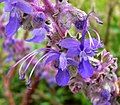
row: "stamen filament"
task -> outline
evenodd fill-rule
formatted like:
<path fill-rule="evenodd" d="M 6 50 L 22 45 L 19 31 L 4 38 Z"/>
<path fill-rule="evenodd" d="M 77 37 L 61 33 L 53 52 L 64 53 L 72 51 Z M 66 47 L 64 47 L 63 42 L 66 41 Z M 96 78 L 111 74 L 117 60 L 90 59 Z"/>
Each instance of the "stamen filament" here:
<path fill-rule="evenodd" d="M 41 60 L 45 58 L 48 54 L 46 54 L 40 58 L 36 63 L 31 71 L 31 72 L 30 74 L 28 79 L 29 81 L 36 67 Z"/>
<path fill-rule="evenodd" d="M 37 52 L 36 52 L 32 54 L 24 60 L 19 69 L 19 76 L 21 73 L 21 71 L 24 64 L 30 57 L 38 55 L 37 54 L 39 53 Z M 36 54 L 36 55 L 35 55 L 35 54 Z"/>

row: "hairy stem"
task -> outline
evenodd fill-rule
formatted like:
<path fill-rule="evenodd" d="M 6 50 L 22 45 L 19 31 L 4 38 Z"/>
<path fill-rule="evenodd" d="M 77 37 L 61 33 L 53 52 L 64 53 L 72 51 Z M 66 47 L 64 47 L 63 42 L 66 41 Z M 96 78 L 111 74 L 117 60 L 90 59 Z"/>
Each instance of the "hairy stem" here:
<path fill-rule="evenodd" d="M 23 97 L 21 105 L 31 105 L 31 104 L 32 96 L 31 98 L 32 95 L 35 91 L 38 85 L 40 80 L 39 77 L 40 76 L 36 76 L 34 79 L 30 89 L 26 89 L 25 92 L 24 96 Z"/>

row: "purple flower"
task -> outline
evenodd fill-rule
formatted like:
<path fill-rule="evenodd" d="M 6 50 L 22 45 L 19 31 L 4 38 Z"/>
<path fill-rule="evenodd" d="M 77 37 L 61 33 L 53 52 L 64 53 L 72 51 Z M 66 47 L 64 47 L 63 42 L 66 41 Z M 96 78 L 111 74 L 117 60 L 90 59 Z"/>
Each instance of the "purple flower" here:
<path fill-rule="evenodd" d="M 81 48 L 81 46 L 82 44 L 78 41 L 76 39 L 70 38 L 65 38 L 67 39 L 62 39 L 64 40 L 60 41 L 59 45 L 64 48 L 67 48 L 68 49 L 67 54 L 69 57 L 73 57 L 78 56 L 80 57 L 80 60 L 78 69 L 78 73 L 84 78 L 88 78 L 92 76 L 93 74 L 93 69 L 92 65 L 91 65 L 89 60 L 89 56 L 93 56 L 95 55 L 97 50 L 102 47 L 102 44 L 101 43 L 97 43 L 99 42 L 94 38 L 92 39 L 93 43 L 93 45 L 89 44 L 91 43 L 89 39 L 85 39 L 84 44 L 84 48 Z"/>
<path fill-rule="evenodd" d="M 44 61 L 44 65 L 45 65 L 52 61 L 52 62 L 55 61 L 56 61 L 56 64 L 58 61 L 58 66 L 56 67 L 58 71 L 56 75 L 56 81 L 59 86 L 66 86 L 70 78 L 70 74 L 68 68 L 69 63 L 70 65 L 74 65 L 74 62 L 70 62 L 69 58 L 66 57 L 68 56 L 64 53 L 61 53 L 56 51 L 54 52 L 49 52 L 48 55 Z"/>
<path fill-rule="evenodd" d="M 110 92 L 108 90 L 104 89 L 101 91 L 100 97 L 101 95 L 102 100 L 107 101 L 109 101 L 111 96 Z"/>
<path fill-rule="evenodd" d="M 43 41 L 45 37 L 45 36 L 47 33 L 46 29 L 44 28 L 39 28 L 35 29 L 33 31 L 32 30 L 33 38 L 25 40 L 29 42 L 39 43 Z"/>
<path fill-rule="evenodd" d="M 14 11 L 11 11 L 9 21 L 5 28 L 5 30 L 7 37 L 12 37 L 16 32 L 19 28 L 21 24 L 20 23 L 21 21 L 20 12 L 16 10 L 12 10 Z"/>
<path fill-rule="evenodd" d="M 111 105 L 110 101 L 109 103 L 111 96 L 111 95 L 109 91 L 105 89 L 102 89 L 100 92 L 100 96 L 98 93 L 99 97 L 98 101 L 94 103 L 93 101 L 93 105 Z"/>
<path fill-rule="evenodd" d="M 0 4 L 2 2 L 4 2 L 4 0 L 0 0 Z"/>
<path fill-rule="evenodd" d="M 92 104 L 95 105 L 111 105 L 111 103 L 109 102 L 104 102 L 106 103 L 102 103 Z"/>
<path fill-rule="evenodd" d="M 45 25 L 46 17 L 44 13 L 42 12 L 38 13 L 33 16 L 33 21 L 34 27 L 40 27 Z"/>
<path fill-rule="evenodd" d="M 6 35 L 9 37 L 13 37 L 11 36 L 14 35 L 17 31 L 21 25 L 21 11 L 24 13 L 31 14 L 33 10 L 30 4 L 26 2 L 23 0 L 15 0 L 17 1 L 9 0 L 3 0 L 0 2 L 5 2 L 5 10 L 6 12 L 10 12 L 10 16 L 9 21 L 5 28 Z"/>
<path fill-rule="evenodd" d="M 44 13 L 42 11 L 41 13 L 35 14 L 33 17 L 33 23 L 35 30 L 34 28 L 32 32 L 33 38 L 25 40 L 27 41 L 30 42 L 38 43 L 42 42 L 45 38 L 46 35 L 49 31 L 49 27 L 46 25 L 45 20 L 46 22 L 46 17 Z"/>
<path fill-rule="evenodd" d="M 30 14 L 34 11 L 33 10 L 30 4 L 27 2 L 23 0 L 1 0 L 0 2 L 5 2 L 5 11 L 10 12 L 12 12 L 10 11 L 14 8 L 16 8 L 20 10 L 25 13 Z"/>

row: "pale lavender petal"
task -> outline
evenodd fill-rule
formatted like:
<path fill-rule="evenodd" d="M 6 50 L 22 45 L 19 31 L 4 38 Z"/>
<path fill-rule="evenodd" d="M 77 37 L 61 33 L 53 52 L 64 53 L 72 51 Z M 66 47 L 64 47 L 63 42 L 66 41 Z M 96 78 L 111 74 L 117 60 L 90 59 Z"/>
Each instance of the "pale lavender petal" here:
<path fill-rule="evenodd" d="M 15 6 L 25 13 L 30 14 L 33 12 L 32 6 L 27 2 L 22 0 L 19 0 L 16 4 L 15 2 Z"/>
<path fill-rule="evenodd" d="M 86 79 L 87 78 L 91 77 L 93 74 L 93 68 L 89 61 L 90 60 L 82 60 L 79 65 L 78 72 L 82 77 Z"/>
<path fill-rule="evenodd" d="M 17 17 L 16 14 L 14 17 L 12 16 L 11 15 L 8 23 L 5 28 L 5 31 L 7 36 L 10 37 L 15 34 L 18 29 L 20 26 L 20 21 Z"/>
<path fill-rule="evenodd" d="M 60 55 L 57 53 L 48 53 L 48 56 L 44 59 L 43 64 L 44 65 L 45 65 L 52 61 L 58 60 Z"/>
<path fill-rule="evenodd" d="M 47 32 L 44 28 L 38 28 L 40 29 L 35 29 L 32 31 L 33 37 L 33 38 L 25 40 L 29 42 L 40 43 L 45 39 L 45 34 L 46 36 Z"/>
<path fill-rule="evenodd" d="M 70 74 L 68 70 L 64 70 L 58 69 L 58 71 L 56 77 L 56 81 L 59 86 L 66 86 L 69 81 L 70 77 Z"/>
<path fill-rule="evenodd" d="M 67 39 L 63 39 L 62 42 L 61 40 L 59 44 L 61 47 L 69 49 L 70 48 L 78 48 L 80 44 L 80 42 L 73 38 L 65 38 Z"/>
<path fill-rule="evenodd" d="M 62 70 L 66 69 L 67 65 L 67 61 L 66 54 L 65 53 L 61 53 L 61 54 L 59 58 L 59 68 L 63 69 Z"/>

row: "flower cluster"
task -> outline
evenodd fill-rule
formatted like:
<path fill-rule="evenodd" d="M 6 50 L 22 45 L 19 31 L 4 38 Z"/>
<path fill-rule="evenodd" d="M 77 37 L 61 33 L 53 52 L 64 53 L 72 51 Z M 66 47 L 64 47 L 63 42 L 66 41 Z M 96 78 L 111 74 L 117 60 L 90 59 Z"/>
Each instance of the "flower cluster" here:
<path fill-rule="evenodd" d="M 99 35 L 96 30 L 90 28 L 90 17 L 94 18 L 98 24 L 102 24 L 102 22 L 97 16 L 93 10 L 88 14 L 74 7 L 65 0 L 56 0 L 56 3 L 54 4 L 48 0 L 42 0 L 44 5 L 40 4 L 35 0 L 26 1 L 22 0 L 0 0 L 0 2 L 5 2 L 5 11 L 9 13 L 9 21 L 5 28 L 5 35 L 10 39 L 12 39 L 14 34 L 17 32 L 20 27 L 32 33 L 33 37 L 29 39 L 24 40 L 30 42 L 39 43 L 47 39 L 47 47 L 35 50 L 24 57 L 14 65 L 15 67 L 18 63 L 22 63 L 22 64 L 19 70 L 19 74 L 21 79 L 26 79 L 27 74 L 27 70 L 31 63 L 39 53 L 42 56 L 35 62 L 33 67 L 27 80 L 28 85 L 32 78 L 33 73 L 38 74 L 45 70 L 46 66 L 49 66 L 49 69 L 53 69 L 57 71 L 55 76 L 56 82 L 59 86 L 64 86 L 69 85 L 70 90 L 75 93 L 82 91 L 89 97 L 94 105 L 111 105 L 111 98 L 119 94 L 118 78 L 115 72 L 117 68 L 117 58 L 114 58 L 110 53 L 105 50 L 104 45 L 100 39 Z M 75 27 L 76 35 L 71 35 L 70 30 L 73 25 Z M 23 70 L 23 64 L 28 60 L 28 64 Z M 91 36 L 91 31 L 95 33 L 96 37 Z"/>

